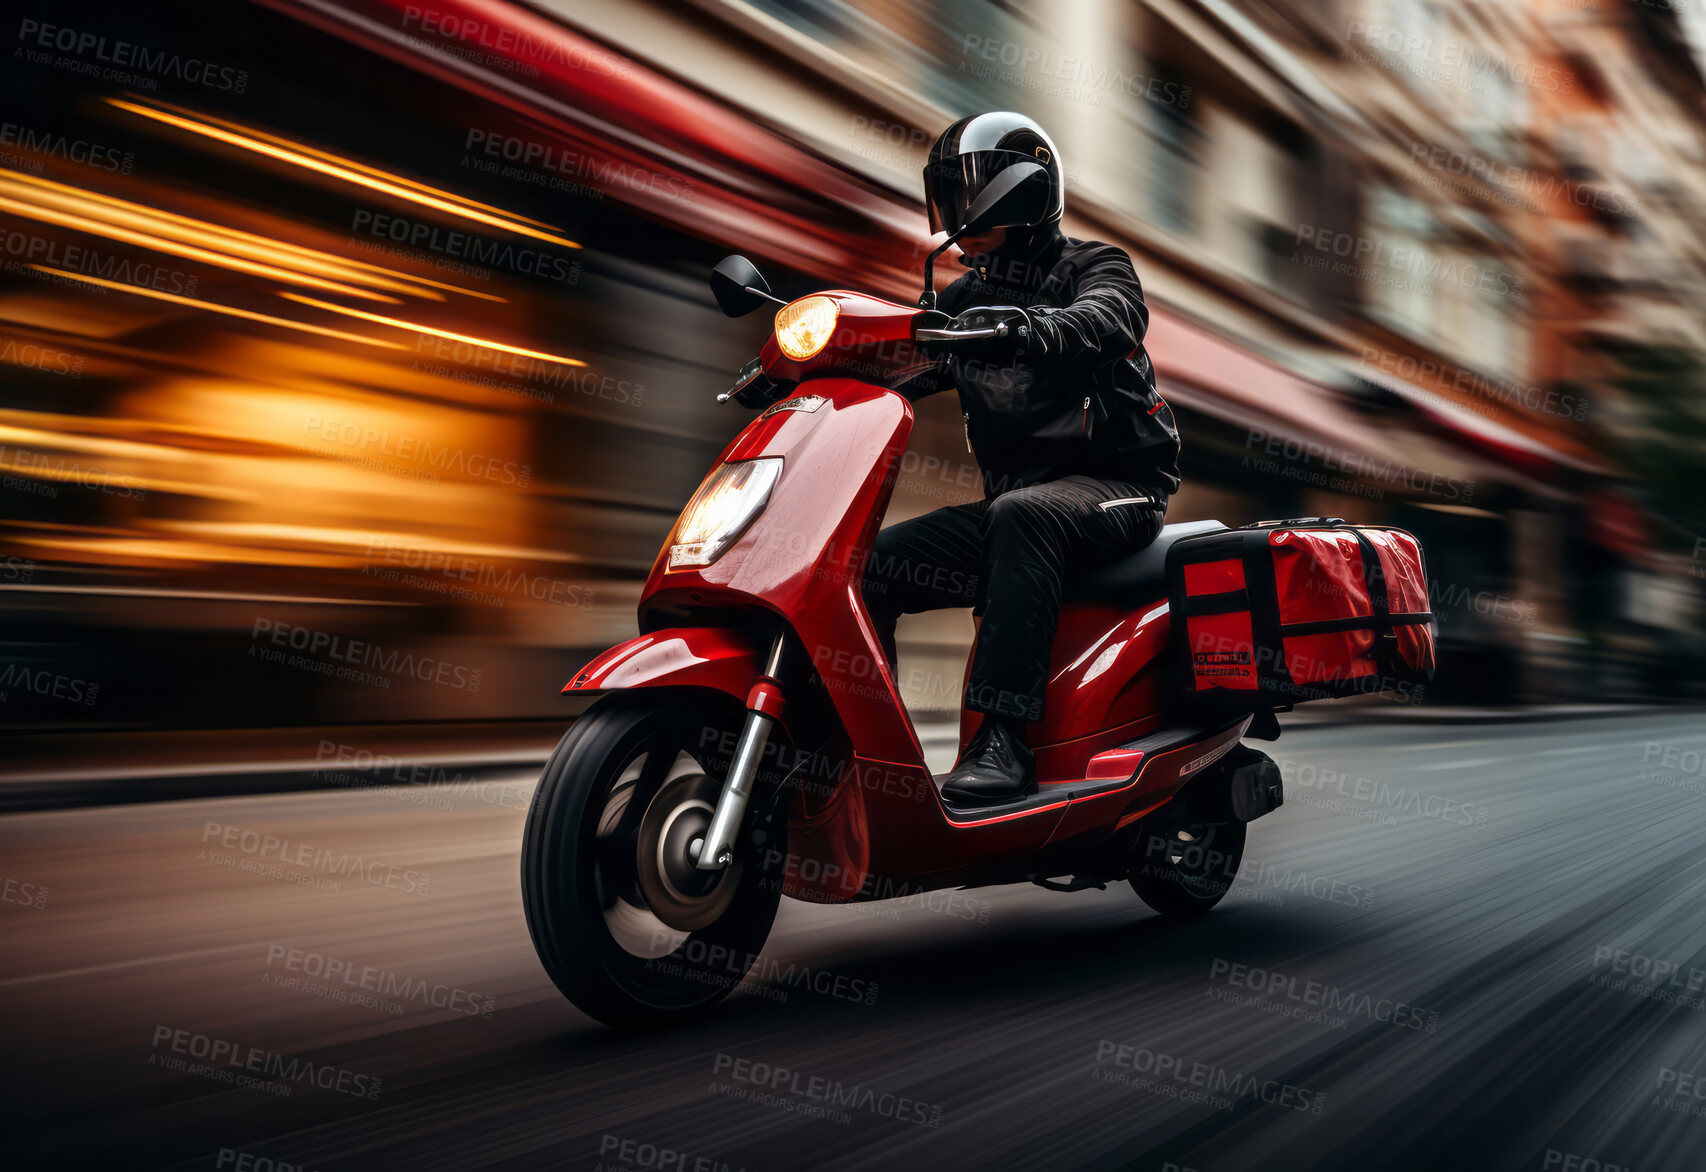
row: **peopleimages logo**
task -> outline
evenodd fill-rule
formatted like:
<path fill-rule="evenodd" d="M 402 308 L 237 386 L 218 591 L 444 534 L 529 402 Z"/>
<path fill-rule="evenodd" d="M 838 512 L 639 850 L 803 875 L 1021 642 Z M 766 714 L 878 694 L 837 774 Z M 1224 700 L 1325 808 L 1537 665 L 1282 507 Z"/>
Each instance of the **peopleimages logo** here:
<path fill-rule="evenodd" d="M 14 147 L 30 152 L 32 156 L 56 158 L 110 172 L 131 174 L 134 164 L 134 154 L 60 133 L 33 128 L 8 121 L 0 123 L 0 146 Z"/>
<path fill-rule="evenodd" d="M 1568 94 L 1575 89 L 1575 79 L 1568 71 L 1523 60 L 1508 59 L 1489 49 L 1407 32 L 1401 29 L 1388 29 L 1351 19 L 1346 25 L 1346 40 L 1396 57 L 1418 60 L 1447 71 L 1461 70 L 1477 79 L 1490 76 L 1499 77 L 1514 85 L 1536 88 L 1548 92 Z"/>
<path fill-rule="evenodd" d="M 416 1001 L 422 1005 L 490 1019 L 495 1008 L 495 998 L 439 982 L 433 982 L 368 965 L 357 966 L 349 961 L 317 952 L 269 942 L 266 959 L 267 969 L 277 968 L 292 976 L 282 977 L 270 972 L 263 974 L 263 982 L 293 989 L 302 983 L 300 977 L 324 981 L 331 1000 L 360 1003 L 362 994 L 373 994 L 373 999 L 394 998 L 394 1003 L 377 1005 L 401 1015 L 403 1002 Z"/>
<path fill-rule="evenodd" d="M 1589 207 L 1619 215 L 1635 212 L 1639 206 L 1635 196 L 1599 185 L 1575 182 L 1559 175 L 1551 175 L 1441 146 L 1412 142 L 1411 157 L 1433 169 L 1503 187 L 1519 195 L 1537 194 L 1546 199 L 1561 197 L 1585 208 Z M 1527 204 L 1528 210 L 1545 212 L 1544 204 Z"/>
<path fill-rule="evenodd" d="M 562 178 L 565 187 L 580 187 L 583 179 L 594 186 L 583 189 L 593 195 L 616 188 L 687 202 L 694 200 L 696 186 L 692 180 L 631 167 L 619 161 L 602 159 L 582 154 L 563 146 L 532 140 L 490 129 L 471 127 L 467 132 L 464 145 L 476 170 L 488 170 L 502 162 L 539 174 L 545 178 Z M 485 157 L 474 159 L 475 152 Z"/>
<path fill-rule="evenodd" d="M 85 59 L 90 66 L 80 71 L 92 73 L 99 69 L 103 76 L 116 74 L 120 80 L 129 78 L 115 69 L 100 70 L 98 63 L 122 67 L 156 77 L 169 78 L 217 90 L 240 94 L 245 92 L 249 77 L 247 71 L 96 34 L 27 18 L 20 21 L 17 40 L 33 49 L 26 49 L 27 59 L 39 64 L 59 64 L 36 50 L 50 50 Z"/>
<path fill-rule="evenodd" d="M 1222 1109 L 1232 1106 L 1230 1100 L 1247 1097 L 1263 1103 L 1317 1116 L 1325 1110 L 1326 1094 L 1280 1080 L 1263 1078 L 1219 1065 L 1104 1039 L 1098 1042 L 1094 1074 L 1097 1079 L 1197 1101 L 1196 1097 L 1180 1093 L 1185 1087 L 1199 1094 L 1207 1104 Z M 1109 1065 L 1120 1069 L 1112 1072 L 1103 1068 Z M 1222 1095 L 1219 1100 L 1208 1097 Z"/>
<path fill-rule="evenodd" d="M 1428 284 L 1447 283 L 1521 299 L 1524 294 L 1524 279 L 1498 267 L 1432 254 L 1418 247 L 1405 245 L 1389 245 L 1386 241 L 1320 226 L 1299 224 L 1294 243 L 1300 251 L 1305 248 L 1358 264 L 1366 263 L 1406 274 Z"/>
<path fill-rule="evenodd" d="M 1430 400 L 1444 405 L 1469 409 L 1487 417 L 1497 412 L 1478 410 L 1482 406 L 1507 405 L 1579 421 L 1585 420 L 1591 403 L 1585 395 L 1548 389 L 1507 379 L 1491 379 L 1463 368 L 1399 354 L 1373 347 L 1363 347 L 1361 361 L 1369 367 L 1396 375 L 1408 381 L 1417 379 L 1442 381 L 1454 391 L 1486 400 L 1485 404 L 1458 402 L 1434 394 L 1424 385 L 1412 389 L 1428 393 Z"/>
<path fill-rule="evenodd" d="M 1544 1153 L 1541 1166 L 1542 1172 L 1634 1172 L 1632 1167 L 1590 1156 L 1549 1148 Z"/>
<path fill-rule="evenodd" d="M 1488 807 L 1405 786 L 1394 786 L 1388 782 L 1319 767 L 1316 763 L 1281 757 L 1277 762 L 1287 790 L 1287 802 L 1293 799 L 1292 787 L 1316 790 L 1322 795 L 1332 795 L 1379 809 L 1383 813 L 1409 813 L 1467 827 L 1485 825 L 1489 811 Z"/>
<path fill-rule="evenodd" d="M 278 1160 L 270 1156 L 228 1148 L 219 1149 L 215 1165 L 215 1169 L 228 1169 L 232 1172 L 313 1172 L 307 1166 Z"/>
<path fill-rule="evenodd" d="M 225 865 L 224 859 L 217 854 L 218 850 L 240 854 L 258 862 L 273 859 L 282 867 L 302 868 L 313 879 L 315 872 L 360 880 L 371 885 L 417 894 L 428 894 L 432 874 L 403 868 L 357 854 L 353 855 L 237 826 L 206 820 L 201 840 L 203 847 L 200 860 Z M 337 890 L 335 885 L 301 883 L 305 886 L 320 886 L 324 889 Z M 281 875 L 275 876 L 296 881 L 302 876 Z M 265 870 L 257 867 L 243 867 L 242 870 Z M 208 844 L 213 844 L 216 853 L 209 853 Z"/>
<path fill-rule="evenodd" d="M 593 593 L 589 587 L 562 579 L 552 579 L 512 567 L 499 568 L 495 563 L 418 546 L 408 546 L 380 536 L 369 540 L 366 556 L 421 573 L 389 577 L 413 584 L 435 585 L 433 578 L 449 579 L 456 595 L 474 600 L 490 600 L 503 607 L 507 595 L 550 604 L 585 608 L 591 605 Z M 386 577 L 383 568 L 369 565 L 361 570 L 364 575 Z M 492 595 L 481 595 L 470 587 L 486 587 L 499 593 Z"/>
<path fill-rule="evenodd" d="M 548 62 L 609 77 L 626 77 L 631 67 L 627 60 L 613 53 L 579 44 L 565 36 L 551 39 L 536 37 L 524 31 L 495 25 L 470 16 L 407 4 L 403 10 L 402 27 L 474 49 L 494 51 L 471 57 L 476 60 L 491 59 L 491 63 Z"/>
<path fill-rule="evenodd" d="M 1697 1009 L 1706 1008 L 1706 998 L 1699 996 L 1706 988 L 1706 969 L 1688 963 L 1603 945 L 1595 947 L 1591 962 L 1594 973 L 1588 982 L 1597 987 L 1632 993 L 1666 1003 Z"/>
<path fill-rule="evenodd" d="M 28 342 L 20 343 L 9 338 L 0 347 L 0 364 L 9 364 L 76 379 L 83 378 L 85 358 L 65 351 Z M 0 163 L 5 160 L 0 155 Z"/>
<path fill-rule="evenodd" d="M 797 1102 L 819 1103 L 831 1108 L 862 1110 L 896 1121 L 937 1128 L 943 1115 L 941 1106 L 859 1084 L 849 1085 L 837 1080 L 763 1062 L 738 1057 L 719 1051 L 714 1057 L 713 1076 L 721 1076 L 737 1087 L 752 1088 L 773 1095 L 789 1095 Z M 718 1093 L 726 1093 L 714 1080 L 712 1086 Z"/>
<path fill-rule="evenodd" d="M 420 471 L 447 472 L 504 485 L 527 487 L 531 480 L 531 466 L 447 445 L 435 445 L 431 440 L 409 435 L 395 435 L 388 430 L 330 419 L 312 413 L 305 416 L 301 434 L 324 444 L 336 444 L 352 450 L 351 460 L 371 459 L 376 456 L 388 457 L 421 466 Z M 336 455 L 336 448 L 312 447 L 317 453 Z"/>
<path fill-rule="evenodd" d="M 179 1055 L 204 1061 L 207 1068 L 190 1071 L 216 1077 L 216 1081 L 255 1086 L 287 1098 L 295 1083 L 372 1100 L 379 1096 L 382 1079 L 335 1066 L 314 1063 L 305 1059 L 165 1025 L 154 1027 L 150 1064 L 175 1069 L 188 1069 L 181 1060 L 166 1060 L 168 1055 Z M 253 1075 L 273 1080 L 272 1084 L 261 1084 Z"/>
<path fill-rule="evenodd" d="M 599 1168 L 612 1172 L 622 1172 L 626 1169 L 653 1169 L 657 1172 L 737 1172 L 735 1165 L 725 1160 L 646 1142 L 604 1133 L 599 1142 Z M 740 1166 L 738 1172 L 746 1172 L 745 1166 Z M 615 1157 L 612 1163 L 605 1157 Z"/>
<path fill-rule="evenodd" d="M 10 877 L 5 877 L 0 883 L 0 902 L 10 903 L 39 910 L 46 908 L 49 887 L 42 885 L 23 881 Z"/>
<path fill-rule="evenodd" d="M 1374 997 L 1367 993 L 1313 980 L 1301 980 L 1294 976 L 1216 957 L 1210 966 L 1210 983 L 1246 990 L 1263 999 L 1319 1009 L 1324 1012 L 1362 1018 L 1403 1029 L 1433 1034 L 1438 1030 L 1440 1014 L 1436 1011 L 1387 997 Z"/>
<path fill-rule="evenodd" d="M 52 671 L 46 667 L 34 668 L 20 662 L 7 663 L 0 673 L 0 699 L 4 698 L 10 689 L 17 688 L 39 696 L 50 697 L 72 704 L 96 705 L 100 684 Z"/>
<path fill-rule="evenodd" d="M 580 263 L 534 248 L 497 241 L 398 216 L 359 209 L 354 213 L 351 230 L 373 237 L 467 261 L 474 264 L 569 284 L 579 283 Z"/>
<path fill-rule="evenodd" d="M 0 243 L 6 255 L 21 262 L 56 269 L 77 276 L 88 276 L 173 294 L 189 296 L 196 292 L 199 277 L 179 270 L 166 268 L 144 261 L 136 261 L 76 245 L 68 245 L 23 231 L 12 231 L 0 236 Z"/>
<path fill-rule="evenodd" d="M 1318 462 L 1326 473 L 1340 472 L 1380 484 L 1396 485 L 1420 493 L 1463 504 L 1471 503 L 1474 492 L 1474 483 L 1457 478 L 1332 446 L 1315 441 L 1304 441 L 1252 427 L 1247 430 L 1245 445 L 1247 452 L 1256 452 L 1289 463 Z M 1245 465 L 1251 465 L 1251 457 L 1246 454 Z"/>
<path fill-rule="evenodd" d="M 982 67 L 962 61 L 958 71 L 986 78 L 994 76 L 1006 83 L 1043 91 L 1059 97 L 1099 104 L 1099 92 L 1118 92 L 1126 96 L 1183 108 L 1191 103 L 1192 87 L 1134 71 L 1124 70 L 1074 57 L 1062 57 L 1034 45 L 996 38 L 967 34 L 962 39 L 962 56 L 991 63 Z M 1059 84 L 1051 86 L 1027 84 L 1023 75 L 1032 71 Z M 1014 72 L 997 74 L 990 66 L 998 64 Z"/>
<path fill-rule="evenodd" d="M 748 979 L 747 990 L 772 1000 L 786 1000 L 788 990 L 801 989 L 855 1003 L 874 1005 L 879 988 L 878 983 L 792 962 L 785 965 L 769 957 L 749 952 L 743 955 L 735 949 L 689 937 L 668 955 L 658 956 L 645 962 L 648 969 L 714 986 L 733 987 Z M 654 928 L 651 947 L 658 949 L 668 946 L 672 933 Z"/>
<path fill-rule="evenodd" d="M 1668 1111 L 1699 1117 L 1706 1117 L 1706 1079 L 1693 1072 L 1681 1071 L 1668 1066 L 1661 1066 L 1658 1071 L 1655 1089 L 1657 1093 L 1650 1104 Z"/>
<path fill-rule="evenodd" d="M 303 652 L 310 657 L 322 655 L 354 669 L 370 668 L 394 677 L 400 673 L 419 680 L 474 692 L 478 691 L 482 680 L 482 671 L 428 656 L 422 656 L 329 632 L 258 616 L 253 623 L 250 656 L 270 662 L 284 662 L 283 656 L 256 645 L 263 635 L 275 646 Z M 339 671 L 337 665 L 327 663 L 318 669 L 323 674 L 369 683 L 384 678 Z M 312 666 L 311 660 L 290 666 Z"/>

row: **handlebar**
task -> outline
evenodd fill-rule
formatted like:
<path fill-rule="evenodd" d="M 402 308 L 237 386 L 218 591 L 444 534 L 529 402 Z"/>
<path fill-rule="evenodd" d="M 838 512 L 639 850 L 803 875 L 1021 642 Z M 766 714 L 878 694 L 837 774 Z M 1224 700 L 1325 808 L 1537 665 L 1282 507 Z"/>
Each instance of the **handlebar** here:
<path fill-rule="evenodd" d="M 913 335 L 914 341 L 939 343 L 1007 336 L 1009 331 L 1006 322 L 1000 322 L 993 326 L 966 330 L 960 330 L 921 328 L 914 331 Z"/>

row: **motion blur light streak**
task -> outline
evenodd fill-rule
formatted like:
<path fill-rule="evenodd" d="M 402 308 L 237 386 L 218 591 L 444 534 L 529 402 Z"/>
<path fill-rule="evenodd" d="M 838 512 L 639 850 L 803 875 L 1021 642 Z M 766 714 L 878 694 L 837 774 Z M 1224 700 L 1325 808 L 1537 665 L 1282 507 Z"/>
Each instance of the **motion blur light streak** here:
<path fill-rule="evenodd" d="M 329 337 L 390 349 L 407 349 L 399 344 L 327 327 L 313 325 L 261 313 L 125 283 L 117 282 L 32 263 L 29 268 L 45 273 L 64 277 L 90 284 L 217 313 L 225 314 L 290 329 L 299 330 Z"/>
<path fill-rule="evenodd" d="M 223 120 L 192 118 L 120 99 L 109 98 L 105 101 L 118 108 L 361 186 L 494 227 L 572 248 L 582 247 L 575 241 L 528 225 L 551 226 L 539 221 L 527 221 L 492 207 L 301 144 Z"/>
<path fill-rule="evenodd" d="M 298 269 L 351 272 L 355 268 L 349 262 L 213 225 L 103 197 L 13 171 L 0 171 L 0 209 L 27 218 L 250 274 L 392 304 L 400 299 L 337 281 L 326 279 Z M 413 288 L 399 280 L 378 276 L 384 269 L 365 277 L 367 284 L 439 298 L 437 294 Z M 145 223 L 156 231 L 139 231 L 125 224 Z M 176 233 L 176 240 L 155 232 Z M 180 227 L 173 219 L 194 227 Z M 293 262 L 298 268 L 280 267 Z"/>
<path fill-rule="evenodd" d="M 317 526 L 254 522 L 169 521 L 160 523 L 163 529 L 201 535 L 217 535 L 254 541 L 288 542 L 295 548 L 319 547 L 324 550 L 347 553 L 366 559 L 373 550 L 397 549 L 406 546 L 412 554 L 439 554 L 497 559 L 526 558 L 566 564 L 584 563 L 587 559 L 575 553 L 472 540 L 448 540 L 402 531 L 348 530 Z"/>
<path fill-rule="evenodd" d="M 0 584 L 0 590 L 21 593 L 58 593 L 143 598 L 199 599 L 217 601 L 284 603 L 301 603 L 331 606 L 353 606 L 374 605 L 367 600 L 325 596 L 285 595 L 273 593 L 252 593 L 113 586 L 98 587 L 65 585 Z M 420 606 L 413 602 L 386 602 L 381 605 L 396 607 Z M 0 987 L 16 983 L 0 981 Z"/>
<path fill-rule="evenodd" d="M 582 367 L 586 365 L 584 361 L 524 348 L 432 327 L 338 305 L 290 292 L 280 291 L 280 296 L 309 305 L 402 329 L 467 343 L 484 348 L 571 366 Z"/>
<path fill-rule="evenodd" d="M 15 195 L 25 202 L 64 212 L 84 213 L 91 218 L 150 235 L 172 236 L 228 254 L 271 262 L 317 274 L 435 300 L 444 300 L 437 289 L 502 303 L 506 298 L 266 237 L 44 179 L 34 175 L 0 168 L 0 192 Z M 296 277 L 283 277 L 295 284 L 309 283 L 344 292 L 347 286 Z M 384 294 L 355 289 L 354 295 L 395 304 L 400 299 Z M 243 271 L 256 271 L 215 259 L 214 263 Z M 96 234 L 111 235 L 115 233 L 95 227 Z"/>
<path fill-rule="evenodd" d="M 194 462 L 190 453 L 157 443 L 91 434 L 77 430 L 90 424 L 86 417 L 0 410 L 0 446 L 14 450 L 5 462 L 5 475 L 41 481 L 120 491 L 121 495 L 141 495 L 154 492 L 193 494 L 207 498 L 235 502 L 253 500 L 253 494 L 237 488 L 169 478 L 124 469 L 139 469 L 144 463 L 171 464 L 183 470 Z M 70 467 L 41 460 L 20 461 L 16 456 L 19 451 L 69 453 L 75 458 L 95 457 L 99 462 L 86 467 L 75 462 Z M 58 543 L 69 548 L 75 543 Z"/>

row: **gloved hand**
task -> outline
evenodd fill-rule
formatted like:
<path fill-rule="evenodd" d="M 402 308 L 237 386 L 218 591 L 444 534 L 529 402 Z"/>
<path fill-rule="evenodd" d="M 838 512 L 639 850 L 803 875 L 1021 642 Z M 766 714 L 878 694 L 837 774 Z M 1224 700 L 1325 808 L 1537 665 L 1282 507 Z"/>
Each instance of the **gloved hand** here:
<path fill-rule="evenodd" d="M 1015 306 L 990 306 L 967 310 L 948 322 L 943 330 L 950 333 L 977 331 L 983 336 L 960 338 L 931 339 L 926 330 L 920 330 L 917 345 L 928 353 L 943 353 L 992 365 L 1004 365 L 1026 356 L 1033 334 L 1033 325 L 1027 311 Z"/>

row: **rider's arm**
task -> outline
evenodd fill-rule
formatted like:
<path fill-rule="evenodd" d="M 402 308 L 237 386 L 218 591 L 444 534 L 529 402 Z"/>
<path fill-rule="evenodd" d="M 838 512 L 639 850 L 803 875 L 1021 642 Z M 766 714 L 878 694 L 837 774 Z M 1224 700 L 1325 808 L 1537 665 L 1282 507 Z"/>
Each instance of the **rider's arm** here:
<path fill-rule="evenodd" d="M 1100 248 L 1078 269 L 1076 297 L 1064 308 L 1038 307 L 1028 310 L 1033 334 L 1025 358 L 1031 363 L 1105 361 L 1128 356 L 1145 338 L 1149 316 L 1135 269 L 1126 253 L 1113 245 Z"/>

